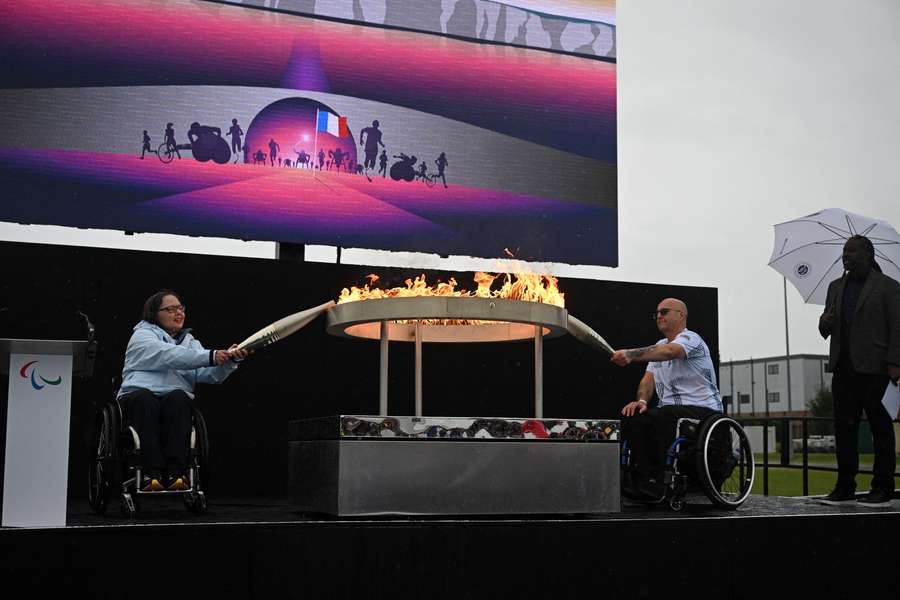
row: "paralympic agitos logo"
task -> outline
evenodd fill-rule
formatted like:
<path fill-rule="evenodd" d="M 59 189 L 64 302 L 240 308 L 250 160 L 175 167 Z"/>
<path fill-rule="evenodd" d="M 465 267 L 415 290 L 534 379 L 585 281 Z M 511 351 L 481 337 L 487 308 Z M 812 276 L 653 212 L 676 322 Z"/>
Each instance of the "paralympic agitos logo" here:
<path fill-rule="evenodd" d="M 37 369 L 35 366 L 39 361 L 32 361 L 23 365 L 20 369 L 20 376 L 25 379 L 30 379 L 31 386 L 36 390 L 40 390 L 49 385 L 54 386 L 58 385 L 63 381 L 60 375 L 54 380 L 49 380 L 38 374 Z M 43 384 L 43 385 L 37 381 L 40 380 Z"/>

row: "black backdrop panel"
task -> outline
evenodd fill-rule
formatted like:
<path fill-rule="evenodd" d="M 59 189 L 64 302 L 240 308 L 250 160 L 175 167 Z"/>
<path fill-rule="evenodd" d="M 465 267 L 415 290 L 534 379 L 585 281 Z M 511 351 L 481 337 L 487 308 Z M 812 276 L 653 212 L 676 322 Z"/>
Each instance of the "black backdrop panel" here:
<path fill-rule="evenodd" d="M 161 287 L 179 290 L 188 309 L 186 323 L 206 347 L 225 347 L 288 314 L 335 299 L 343 287 L 363 284 L 365 275 L 376 271 L 385 286 L 402 285 L 404 279 L 420 274 L 415 270 L 28 244 L 0 243 L 3 269 L 0 287 L 0 337 L 85 339 L 86 329 L 76 310 L 85 312 L 94 324 L 100 344 L 92 378 L 74 381 L 73 392 L 69 497 L 84 496 L 87 430 L 95 410 L 111 398 L 114 378 L 120 376 L 124 350 L 145 298 Z M 287 487 L 287 421 L 333 414 L 377 414 L 378 408 L 379 342 L 336 338 L 327 334 L 323 317 L 299 332 L 255 354 L 224 385 L 199 387 L 196 400 L 209 425 L 212 446 L 210 491 L 238 495 L 283 495 Z M 427 416 L 533 416 L 533 343 L 520 343 L 423 346 L 423 406 Z M 683 299 L 691 309 L 689 326 L 705 338 L 718 365 L 717 293 L 716 289 L 571 279 L 560 281 L 569 312 L 594 328 L 616 348 L 649 345 L 659 338 L 651 314 L 659 300 L 670 295 Z M 620 407 L 632 398 L 644 367 L 614 368 L 603 355 L 567 336 L 544 343 L 544 414 L 550 418 L 615 418 Z M 391 343 L 390 355 L 389 414 L 406 415 L 414 413 L 413 344 Z M 428 272 L 429 282 L 454 276 L 467 290 L 475 287 L 471 273 Z M 0 437 L 5 441 L 7 381 L 3 379 Z"/>

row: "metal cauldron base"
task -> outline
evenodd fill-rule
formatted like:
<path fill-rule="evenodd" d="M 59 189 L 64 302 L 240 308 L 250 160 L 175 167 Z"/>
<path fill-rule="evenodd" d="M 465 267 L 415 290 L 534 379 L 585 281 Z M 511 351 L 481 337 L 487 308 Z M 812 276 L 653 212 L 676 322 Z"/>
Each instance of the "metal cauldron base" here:
<path fill-rule="evenodd" d="M 338 433 L 340 420 L 354 417 L 331 417 L 291 422 L 289 441 L 289 495 L 292 506 L 300 511 L 341 516 L 392 515 L 452 515 L 583 514 L 620 512 L 618 422 L 614 422 L 617 439 L 492 439 L 488 438 L 358 437 L 343 436 Z M 430 418 L 411 418 L 424 427 Z"/>

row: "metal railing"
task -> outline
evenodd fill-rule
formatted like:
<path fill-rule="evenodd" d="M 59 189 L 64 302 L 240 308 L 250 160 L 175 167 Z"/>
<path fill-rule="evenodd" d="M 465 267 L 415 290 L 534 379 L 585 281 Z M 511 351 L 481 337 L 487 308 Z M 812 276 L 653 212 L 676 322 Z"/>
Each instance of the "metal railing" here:
<path fill-rule="evenodd" d="M 762 453 L 763 495 L 769 496 L 769 427 L 780 425 L 780 443 L 779 462 L 773 467 L 793 469 L 802 469 L 802 496 L 809 496 L 809 471 L 838 472 L 837 465 L 809 465 L 809 427 L 810 423 L 820 422 L 833 424 L 833 418 L 829 417 L 794 416 L 790 417 L 783 416 L 775 417 L 758 417 L 730 415 L 743 426 L 761 424 L 763 428 L 762 435 L 763 444 Z M 801 464 L 796 464 L 791 461 L 793 450 L 792 422 L 801 422 L 802 456 Z M 860 468 L 857 473 L 864 474 L 875 474 L 871 468 L 866 469 Z M 866 422 L 866 418 L 859 421 Z"/>

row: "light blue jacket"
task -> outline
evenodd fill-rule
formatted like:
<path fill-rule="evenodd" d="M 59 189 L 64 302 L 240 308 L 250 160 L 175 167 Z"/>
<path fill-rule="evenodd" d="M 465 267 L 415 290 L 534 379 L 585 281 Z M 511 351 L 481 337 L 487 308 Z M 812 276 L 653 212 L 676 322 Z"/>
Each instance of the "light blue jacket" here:
<path fill-rule="evenodd" d="M 119 396 L 143 388 L 160 395 L 176 390 L 184 390 L 192 399 L 195 385 L 199 383 L 222 383 L 238 366 L 233 360 L 214 367 L 214 350 L 205 349 L 191 334 L 189 330 L 184 330 L 177 341 L 164 330 L 158 326 L 142 320 L 134 328 L 134 332 L 127 346 Z"/>

